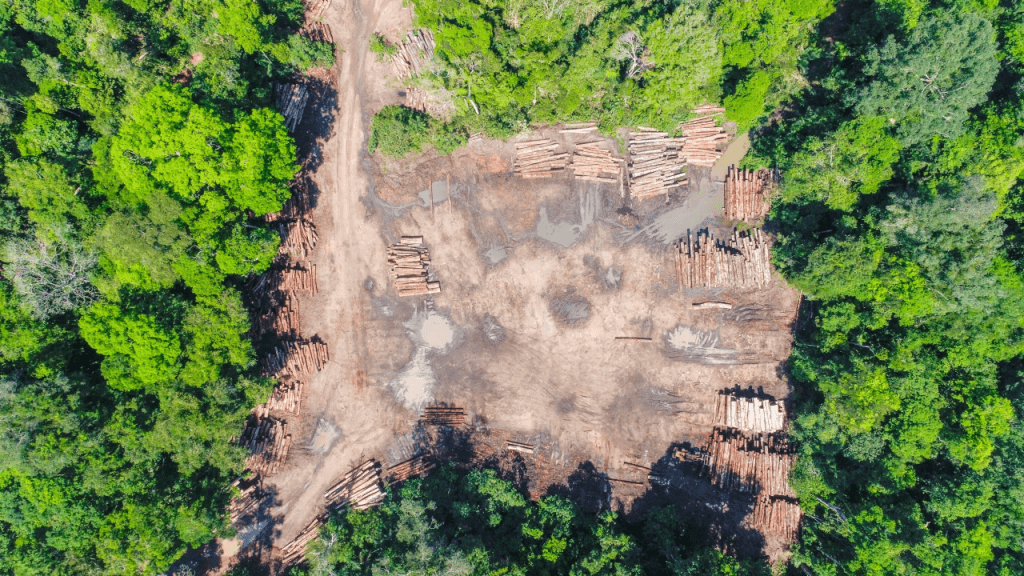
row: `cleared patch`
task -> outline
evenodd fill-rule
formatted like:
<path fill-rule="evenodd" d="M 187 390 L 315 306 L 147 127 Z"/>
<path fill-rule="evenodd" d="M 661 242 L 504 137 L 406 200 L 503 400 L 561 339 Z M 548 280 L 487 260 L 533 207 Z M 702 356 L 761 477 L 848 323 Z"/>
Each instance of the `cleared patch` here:
<path fill-rule="evenodd" d="M 574 291 L 568 291 L 561 296 L 551 297 L 549 300 L 549 308 L 552 314 L 556 319 L 565 324 L 571 326 L 580 326 L 589 319 L 591 311 L 591 303 L 585 298 Z"/>

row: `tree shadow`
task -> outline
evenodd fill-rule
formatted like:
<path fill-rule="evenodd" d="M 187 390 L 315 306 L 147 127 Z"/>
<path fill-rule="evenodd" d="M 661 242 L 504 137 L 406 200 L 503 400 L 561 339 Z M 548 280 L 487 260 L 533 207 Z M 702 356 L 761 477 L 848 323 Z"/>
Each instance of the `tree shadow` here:
<path fill-rule="evenodd" d="M 606 474 L 599 472 L 594 464 L 588 460 L 578 465 L 577 469 L 568 476 L 566 483 L 549 485 L 545 495 L 557 495 L 568 499 L 577 505 L 584 512 L 588 514 L 597 514 L 611 508 L 612 485 Z"/>
<path fill-rule="evenodd" d="M 301 164 L 304 172 L 313 173 L 324 163 L 323 145 L 331 135 L 335 118 L 338 110 L 338 94 L 333 82 L 319 78 L 307 77 L 306 82 L 309 96 L 303 116 L 293 135 L 298 151 L 298 157 L 302 159 Z"/>

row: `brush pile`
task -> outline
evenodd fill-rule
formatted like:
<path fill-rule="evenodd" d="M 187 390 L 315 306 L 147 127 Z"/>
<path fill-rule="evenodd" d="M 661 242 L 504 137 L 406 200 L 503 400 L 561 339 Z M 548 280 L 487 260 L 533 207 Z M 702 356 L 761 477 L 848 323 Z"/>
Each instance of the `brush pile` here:
<path fill-rule="evenodd" d="M 279 253 L 286 254 L 297 259 L 305 259 L 309 257 L 318 240 L 318 236 L 315 226 L 303 217 L 292 221 L 278 221 L 278 231 L 281 238 Z"/>
<path fill-rule="evenodd" d="M 428 281 L 430 258 L 428 249 L 423 243 L 423 236 L 403 236 L 398 244 L 388 246 L 388 260 L 392 282 L 400 297 L 417 296 L 440 293 L 440 283 L 436 281 Z"/>
<path fill-rule="evenodd" d="M 265 476 L 276 473 L 281 464 L 286 460 L 291 441 L 291 436 L 285 434 L 285 425 L 283 421 L 272 418 L 251 418 L 237 442 L 251 452 L 246 465 L 247 469 L 261 476 Z"/>
<path fill-rule="evenodd" d="M 755 171 L 737 170 L 732 165 L 728 172 L 725 183 L 725 209 L 726 217 L 732 220 L 744 221 L 753 223 L 765 217 L 769 213 L 772 194 L 776 188 L 779 181 L 779 174 L 777 170 L 763 169 Z"/>
<path fill-rule="evenodd" d="M 302 395 L 306 384 L 301 380 L 290 383 L 279 382 L 275 387 L 270 398 L 265 403 L 258 405 L 253 409 L 253 413 L 259 418 L 266 418 L 270 415 L 271 411 L 280 412 L 286 412 L 296 414 L 300 411 Z"/>
<path fill-rule="evenodd" d="M 436 405 L 424 407 L 424 412 L 421 418 L 422 423 L 429 426 L 439 426 L 456 427 L 465 424 L 465 412 L 463 408 L 452 406 Z"/>
<path fill-rule="evenodd" d="M 395 73 L 398 78 L 411 78 L 419 73 L 429 60 L 433 58 L 435 46 L 433 34 L 429 29 L 417 29 L 409 32 L 405 40 L 396 45 L 397 50 L 392 56 L 392 62 Z"/>
<path fill-rule="evenodd" d="M 773 400 L 758 397 L 750 398 L 741 398 L 731 394 L 720 393 L 716 399 L 714 425 L 732 428 L 755 433 L 769 433 L 783 430 L 785 417 L 785 410 L 783 406 Z"/>
<path fill-rule="evenodd" d="M 726 287 L 759 288 L 769 285 L 771 281 L 771 271 L 769 245 L 760 229 L 754 228 L 744 236 L 735 230 L 728 242 L 719 241 L 706 229 L 698 231 L 696 238 L 689 234 L 677 244 L 676 252 L 678 280 L 682 288 L 713 288 Z"/>
<path fill-rule="evenodd" d="M 628 136 L 627 145 L 629 156 L 629 189 L 631 197 L 638 200 L 660 195 L 668 195 L 671 190 L 687 184 L 685 160 L 680 151 L 686 139 L 672 137 L 667 133 L 641 127 L 639 132 L 632 133 Z"/>
<path fill-rule="evenodd" d="M 293 132 L 301 120 L 308 98 L 308 90 L 306 84 L 276 84 L 275 91 L 277 105 L 280 112 L 285 119 L 285 123 L 289 132 Z"/>
<path fill-rule="evenodd" d="M 326 343 L 315 341 L 287 341 L 278 344 L 264 359 L 264 366 L 266 374 L 274 377 L 297 376 L 321 370 L 329 359 Z"/>
<path fill-rule="evenodd" d="M 576 150 L 570 166 L 573 172 L 574 177 L 581 180 L 599 182 L 614 183 L 618 182 L 621 172 L 620 159 L 615 158 L 609 150 L 605 149 L 604 142 L 599 141 L 576 145 Z"/>
<path fill-rule="evenodd" d="M 437 465 L 425 455 L 424 455 L 404 461 L 388 469 L 387 476 L 390 484 L 401 482 L 413 477 L 423 477 Z"/>
<path fill-rule="evenodd" d="M 558 144 L 549 138 L 516 143 L 516 157 L 514 163 L 514 174 L 526 179 L 537 178 L 547 178 L 564 170 L 568 162 L 568 152 L 557 152 Z"/>
<path fill-rule="evenodd" d="M 371 459 L 356 467 L 325 492 L 326 507 L 329 512 L 333 512 L 347 506 L 357 510 L 363 510 L 381 503 L 385 495 L 381 481 L 381 466 L 379 462 Z"/>
<path fill-rule="evenodd" d="M 712 106 L 702 106 L 693 111 L 701 117 L 679 125 L 684 141 L 680 154 L 687 164 L 708 167 L 713 166 L 722 153 L 718 151 L 718 145 L 728 140 L 728 135 L 723 128 L 715 125 L 715 117 L 724 113 L 724 109 Z"/>

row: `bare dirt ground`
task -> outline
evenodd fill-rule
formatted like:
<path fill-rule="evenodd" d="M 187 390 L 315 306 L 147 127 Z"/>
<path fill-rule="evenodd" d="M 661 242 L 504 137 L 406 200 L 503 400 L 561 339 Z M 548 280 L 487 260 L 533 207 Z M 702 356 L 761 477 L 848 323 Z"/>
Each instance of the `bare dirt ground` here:
<path fill-rule="evenodd" d="M 753 388 L 780 399 L 789 395 L 781 364 L 788 357 L 799 295 L 776 279 L 769 290 L 679 290 L 670 244 L 689 230 L 708 225 L 724 233 L 722 181 L 727 163 L 737 163 L 745 150 L 741 137 L 714 169 L 691 169 L 689 192 L 633 204 L 616 187 L 567 179 L 523 180 L 511 175 L 513 143 L 483 140 L 442 159 L 431 152 L 404 161 L 387 161 L 366 153 L 368 125 L 374 111 L 403 99 L 389 65 L 377 62 L 367 48 L 373 31 L 396 40 L 411 23 L 411 10 L 398 0 L 335 0 L 322 19 L 331 26 L 340 54 L 296 133 L 317 193 L 313 214 L 320 240 L 312 256 L 318 271 L 319 294 L 300 297 L 302 335 L 327 341 L 332 361 L 309 379 L 301 415 L 287 418 L 293 444 L 286 467 L 263 482 L 275 495 L 266 523 L 255 525 L 238 538 L 220 543 L 220 557 L 232 557 L 257 534 L 264 554 L 289 542 L 322 509 L 324 490 L 355 465 L 371 457 L 393 465 L 432 445 L 435 454 L 459 442 L 481 444 L 463 461 L 492 462 L 534 496 L 561 492 L 589 505 L 634 512 L 646 505 L 670 501 L 698 514 L 714 513 L 729 519 L 708 530 L 733 531 L 723 545 L 778 557 L 782 546 L 742 532 L 743 518 L 752 503 L 718 492 L 670 454 L 674 446 L 697 443 L 710 431 L 714 396 L 723 388 Z M 442 292 L 429 298 L 399 298 L 389 281 L 385 247 L 403 235 L 422 235 L 431 253 L 431 280 L 440 280 Z M 433 437 L 416 424 L 424 404 L 439 401 L 464 407 L 475 422 L 459 439 Z M 503 452 L 505 438 L 537 445 L 536 454 L 525 456 Z M 600 137 L 540 131 L 568 147 Z M 693 302 L 729 301 L 733 310 L 692 310 Z M 653 488 L 639 466 L 654 469 L 669 480 Z"/>

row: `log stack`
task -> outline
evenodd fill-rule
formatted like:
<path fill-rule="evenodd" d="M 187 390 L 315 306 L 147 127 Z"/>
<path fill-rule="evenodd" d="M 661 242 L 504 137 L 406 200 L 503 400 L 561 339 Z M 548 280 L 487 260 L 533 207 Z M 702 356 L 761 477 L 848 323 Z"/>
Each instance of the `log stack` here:
<path fill-rule="evenodd" d="M 255 514 L 266 495 L 260 486 L 259 482 L 254 481 L 250 481 L 245 488 L 240 488 L 240 494 L 234 497 L 228 507 L 230 522 L 233 525 L 242 518 Z M 231 488 L 240 487 L 244 481 L 240 477 L 231 483 Z"/>
<path fill-rule="evenodd" d="M 423 243 L 422 236 L 403 236 L 398 244 L 388 246 L 388 260 L 392 282 L 400 297 L 417 296 L 440 293 L 440 283 L 436 281 L 428 281 L 430 258 L 428 249 Z"/>
<path fill-rule="evenodd" d="M 307 23 L 300 31 L 301 35 L 315 42 L 330 43 L 334 43 L 333 36 L 330 28 L 326 23 L 318 21 Z"/>
<path fill-rule="evenodd" d="M 685 158 L 680 154 L 685 139 L 672 137 L 667 133 L 641 128 L 639 132 L 632 133 L 628 136 L 627 145 L 629 156 L 629 191 L 632 198 L 639 200 L 660 195 L 667 195 L 673 189 L 687 184 Z"/>
<path fill-rule="evenodd" d="M 312 208 L 312 202 L 310 186 L 310 182 L 306 179 L 301 177 L 296 179 L 290 184 L 291 192 L 291 196 L 285 202 L 281 210 L 277 212 L 267 213 L 262 218 L 267 222 L 275 222 L 283 220 L 288 220 L 300 218 L 309 213 Z"/>
<path fill-rule="evenodd" d="M 596 122 L 586 122 L 584 123 L 573 123 L 565 124 L 559 132 L 563 134 L 583 134 L 597 131 L 597 127 Z"/>
<path fill-rule="evenodd" d="M 269 301 L 266 306 L 262 308 L 254 323 L 253 338 L 258 341 L 265 334 L 271 333 L 282 334 L 296 334 L 300 326 L 299 316 L 298 299 L 288 292 L 274 292 L 265 299 Z"/>
<path fill-rule="evenodd" d="M 247 469 L 261 476 L 265 476 L 276 473 L 287 457 L 291 441 L 291 436 L 285 433 L 285 425 L 283 421 L 272 418 L 251 418 L 242 434 L 238 439 L 238 444 L 251 451 L 246 465 Z"/>
<path fill-rule="evenodd" d="M 282 269 L 279 273 L 281 278 L 278 284 L 278 289 L 287 291 L 298 292 L 304 292 L 316 294 L 318 290 L 316 279 L 316 263 L 309 262 L 304 266 L 298 265 Z"/>
<path fill-rule="evenodd" d="M 771 272 L 769 244 L 760 229 L 755 228 L 745 234 L 734 231 L 728 242 L 720 242 L 706 229 L 697 232 L 696 238 L 688 232 L 687 237 L 679 242 L 676 247 L 677 275 L 682 288 L 706 287 L 710 288 L 727 287 L 758 288 L 768 286 L 771 281 Z"/>
<path fill-rule="evenodd" d="M 409 32 L 405 40 L 397 44 L 397 49 L 392 58 L 393 67 L 398 78 L 411 78 L 419 73 L 426 63 L 433 58 L 435 46 L 433 34 L 429 29 L 416 29 Z"/>
<path fill-rule="evenodd" d="M 763 169 L 755 171 L 738 170 L 732 165 L 728 171 L 725 183 L 725 207 L 726 217 L 732 220 L 744 221 L 753 223 L 768 215 L 772 195 L 779 181 L 779 175 L 777 170 Z"/>
<path fill-rule="evenodd" d="M 797 501 L 793 498 L 778 496 L 758 495 L 750 521 L 751 527 L 763 533 L 771 533 L 778 534 L 786 540 L 791 542 L 796 540 L 798 529 L 802 516 L 802 512 Z"/>
<path fill-rule="evenodd" d="M 379 462 L 371 459 L 363 463 L 348 473 L 326 491 L 324 495 L 327 511 L 333 512 L 347 506 L 354 509 L 363 510 L 381 503 L 385 495 L 381 481 L 381 466 Z"/>
<path fill-rule="evenodd" d="M 289 341 L 278 344 L 264 359 L 264 367 L 267 374 L 275 377 L 296 376 L 312 373 L 321 370 L 329 359 L 326 343 L 315 341 Z"/>
<path fill-rule="evenodd" d="M 318 236 L 315 226 L 303 217 L 289 222 L 282 221 L 278 223 L 278 231 L 281 238 L 279 253 L 287 254 L 297 259 L 305 259 L 309 257 L 318 240 Z"/>
<path fill-rule="evenodd" d="M 308 543 L 318 536 L 320 527 L 326 522 L 329 516 L 326 513 L 315 517 L 305 526 L 295 538 L 281 549 L 282 567 L 284 569 L 299 564 L 305 560 L 304 554 Z"/>
<path fill-rule="evenodd" d="M 307 3 L 307 17 L 316 20 L 320 19 L 331 3 L 331 0 L 309 0 Z"/>
<path fill-rule="evenodd" d="M 526 179 L 537 178 L 548 178 L 564 170 L 568 162 L 568 152 L 558 152 L 559 145 L 551 139 L 540 139 L 515 143 L 516 155 L 514 163 L 514 174 Z"/>
<path fill-rule="evenodd" d="M 612 153 L 605 148 L 602 141 L 576 145 L 576 150 L 570 165 L 574 177 L 581 180 L 598 182 L 615 183 L 619 181 L 621 173 L 620 159 L 615 158 Z"/>
<path fill-rule="evenodd" d="M 463 425 L 465 422 L 465 412 L 463 408 L 452 406 L 435 405 L 425 407 L 421 420 L 425 425 L 454 427 Z"/>
<path fill-rule="evenodd" d="M 279 382 L 275 387 L 270 398 L 265 403 L 258 405 L 253 409 L 253 413 L 260 418 L 266 418 L 270 415 L 271 411 L 286 412 L 295 414 L 299 413 L 301 406 L 301 401 L 305 386 L 305 382 L 300 380 L 293 382 Z"/>
<path fill-rule="evenodd" d="M 421 477 L 427 475 L 430 471 L 436 467 L 435 463 L 425 455 L 423 455 L 405 461 L 389 468 L 387 475 L 389 484 L 401 482 L 413 477 Z"/>
<path fill-rule="evenodd" d="M 506 446 L 508 450 L 522 453 L 527 454 L 532 454 L 535 452 L 535 448 L 533 445 L 516 441 L 510 440 L 506 440 Z"/>
<path fill-rule="evenodd" d="M 735 428 L 745 432 L 762 433 L 770 433 L 779 431 L 783 429 L 785 420 L 785 411 L 784 406 L 772 400 L 758 397 L 748 398 L 741 398 L 732 394 L 720 393 L 716 399 L 714 424 L 721 427 Z"/>
<path fill-rule="evenodd" d="M 783 435 L 750 435 L 734 430 L 715 428 L 703 456 L 703 474 L 709 476 L 713 484 L 725 490 L 747 493 L 794 497 L 794 493 L 788 483 L 788 474 L 794 460 Z"/>
<path fill-rule="evenodd" d="M 723 128 L 715 125 L 715 114 L 710 114 L 691 120 L 680 125 L 680 130 L 685 140 L 680 153 L 687 164 L 708 167 L 713 166 L 722 153 L 718 151 L 718 145 L 728 140 L 728 135 Z"/>
<path fill-rule="evenodd" d="M 285 123 L 289 132 L 293 132 L 301 120 L 308 98 L 308 87 L 304 84 L 278 84 L 275 91 L 278 109 L 285 119 Z"/>

